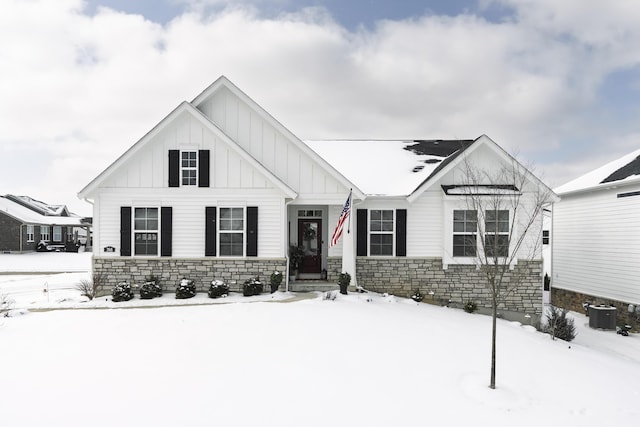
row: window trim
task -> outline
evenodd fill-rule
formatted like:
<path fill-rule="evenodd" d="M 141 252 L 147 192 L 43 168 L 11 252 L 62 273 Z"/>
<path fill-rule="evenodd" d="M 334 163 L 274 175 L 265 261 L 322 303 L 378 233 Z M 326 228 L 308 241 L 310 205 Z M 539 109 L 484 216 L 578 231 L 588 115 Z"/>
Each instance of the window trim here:
<path fill-rule="evenodd" d="M 397 213 L 395 208 L 390 209 L 374 208 L 368 209 L 367 226 L 367 233 L 368 237 L 367 248 L 367 256 L 372 257 L 396 257 L 396 251 Z M 372 230 L 371 226 L 373 219 L 372 212 L 377 211 L 383 212 L 388 211 L 392 213 L 391 223 L 393 228 L 391 231 L 379 230 Z M 391 236 L 391 254 L 371 254 L 372 242 L 372 235 L 379 235 L 377 236 L 387 235 Z M 379 221 L 384 224 L 385 220 L 381 217 Z M 381 247 L 387 245 L 380 245 Z"/>
<path fill-rule="evenodd" d="M 198 150 L 181 150 L 179 159 L 180 181 L 180 187 L 198 187 L 199 167 L 199 154 Z M 189 154 L 193 155 L 193 159 L 189 158 L 185 160 L 194 163 L 194 166 L 184 166 L 184 154 Z M 186 178 L 189 180 L 193 179 L 193 182 L 185 183 L 185 175 L 185 171 L 193 172 L 193 177 Z"/>
<path fill-rule="evenodd" d="M 54 242 L 61 242 L 62 240 L 62 226 L 57 225 L 53 225 L 55 226 L 52 226 L 52 237 Z"/>
<path fill-rule="evenodd" d="M 132 247 L 131 256 L 159 256 L 161 244 L 160 226 L 161 222 L 161 209 L 157 206 L 132 206 L 131 225 L 131 237 Z M 139 234 L 156 234 L 156 250 L 155 254 L 148 254 L 150 253 L 141 254 L 137 253 L 136 236 Z M 137 217 L 136 214 L 139 209 L 143 209 L 147 210 L 152 209 L 156 210 L 156 229 L 137 229 L 136 222 Z M 144 219 L 148 223 L 148 218 L 146 215 Z"/>
<path fill-rule="evenodd" d="M 230 258 L 237 257 L 246 257 L 247 231 L 247 206 L 217 206 L 216 233 L 217 256 L 220 257 Z M 230 219 L 224 218 L 222 218 L 222 211 L 225 209 L 238 209 L 242 210 L 242 230 L 228 230 L 222 228 L 222 221 Z M 223 248 L 222 235 L 224 234 L 233 234 L 238 235 L 239 233 L 242 237 L 241 248 L 242 246 L 242 255 L 226 254 L 223 252 Z M 234 221 L 233 214 L 229 221 Z"/>
<path fill-rule="evenodd" d="M 35 240 L 35 227 L 36 226 L 27 224 L 26 233 L 27 241 L 28 243 L 36 241 Z"/>
<path fill-rule="evenodd" d="M 50 241 L 50 235 L 49 226 L 47 225 L 41 225 L 40 228 L 40 240 L 43 241 L 47 242 Z"/>
<path fill-rule="evenodd" d="M 473 209 L 453 209 L 451 218 L 452 230 L 452 235 L 451 239 L 452 245 L 452 256 L 455 258 L 476 258 L 478 255 L 478 242 L 477 238 L 478 234 L 478 214 L 477 210 Z M 472 236 L 474 241 L 475 245 L 468 244 L 469 248 L 473 247 L 473 255 L 456 255 L 455 250 L 456 246 L 454 241 L 456 236 Z M 464 218 L 463 222 L 465 230 L 462 232 L 456 232 L 455 227 L 456 219 L 455 221 L 456 212 L 464 212 Z M 475 213 L 475 231 L 469 233 L 466 229 L 468 223 L 472 222 L 468 220 L 467 216 L 470 212 Z M 467 246 L 468 245 L 463 245 L 463 251 Z"/>

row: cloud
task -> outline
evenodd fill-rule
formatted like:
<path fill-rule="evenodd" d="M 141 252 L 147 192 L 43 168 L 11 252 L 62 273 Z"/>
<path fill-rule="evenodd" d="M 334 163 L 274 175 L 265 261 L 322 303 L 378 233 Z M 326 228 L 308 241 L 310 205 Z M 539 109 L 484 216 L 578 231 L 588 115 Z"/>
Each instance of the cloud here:
<path fill-rule="evenodd" d="M 492 1 L 513 10 L 510 16 L 498 23 L 470 13 L 453 17 L 426 15 L 400 21 L 379 21 L 376 26 L 350 31 L 337 24 L 325 8 L 307 8 L 265 19 L 258 10 L 259 2 L 252 7 L 237 5 L 214 12 L 193 8 L 162 26 L 137 15 L 100 8 L 90 17 L 81 1 L 2 0 L 0 25 L 0 193 L 24 193 L 51 203 L 64 203 L 89 215 L 89 208 L 75 201 L 75 194 L 182 101 L 192 99 L 222 73 L 301 138 L 472 138 L 485 133 L 509 150 L 535 161 L 554 185 L 575 177 L 579 165 L 559 169 L 556 165 L 580 157 L 584 168 L 600 162 L 583 154 L 590 151 L 600 156 L 624 154 L 637 141 L 638 125 L 618 122 L 614 115 L 601 120 L 604 108 L 600 87 L 610 74 L 639 67 L 640 15 L 628 2 L 589 2 L 590 12 L 582 1 Z M 16 185 L 15 181 L 27 169 L 31 177 Z"/>

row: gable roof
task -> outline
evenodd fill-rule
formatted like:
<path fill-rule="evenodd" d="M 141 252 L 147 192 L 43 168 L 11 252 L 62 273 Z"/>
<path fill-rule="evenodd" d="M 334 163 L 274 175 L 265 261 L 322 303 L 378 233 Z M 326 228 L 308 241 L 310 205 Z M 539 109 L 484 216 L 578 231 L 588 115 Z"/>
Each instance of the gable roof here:
<path fill-rule="evenodd" d="M 243 159 L 262 173 L 278 188 L 282 190 L 288 197 L 294 198 L 296 195 L 295 191 L 254 158 L 228 136 L 201 112 L 188 102 L 184 101 L 170 113 L 101 173 L 78 193 L 78 197 L 82 199 L 86 198 L 103 182 L 109 177 L 123 164 L 134 155 L 168 125 L 181 114 L 185 112 L 190 114 L 219 137 L 226 143 Z"/>
<path fill-rule="evenodd" d="M 4 197 L 27 208 L 32 210 L 37 213 L 47 216 L 69 216 L 69 212 L 65 205 L 51 205 L 32 198 L 28 196 L 17 196 L 8 194 L 4 196 Z"/>
<path fill-rule="evenodd" d="M 640 183 L 640 148 L 630 153 L 604 165 L 556 188 L 555 191 L 559 194 L 565 194 L 596 190 L 604 188 L 608 188 L 614 185 L 622 185 Z"/>
<path fill-rule="evenodd" d="M 407 198 L 409 202 L 413 202 L 425 191 L 429 188 L 447 173 L 465 161 L 465 157 L 470 155 L 481 147 L 487 147 L 501 160 L 508 163 L 515 162 L 527 172 L 527 179 L 532 183 L 550 193 L 550 201 L 557 201 L 558 197 L 551 189 L 512 156 L 490 138 L 484 134 L 472 141 L 466 140 L 460 149 L 454 153 L 436 170 Z"/>
<path fill-rule="evenodd" d="M 433 175 L 473 142 L 472 140 L 306 140 L 304 142 L 348 179 L 361 189 L 367 196 L 408 196 Z"/>
<path fill-rule="evenodd" d="M 6 195 L 0 197 L 0 212 L 1 212 L 23 223 L 28 224 L 60 225 L 77 226 L 85 225 L 82 218 L 74 215 L 69 216 L 65 206 L 61 205 L 49 205 L 26 196 L 20 196 Z M 51 206 L 53 211 L 48 211 L 44 206 Z M 68 215 L 61 215 L 64 211 Z"/>
<path fill-rule="evenodd" d="M 268 122 L 291 142 L 301 149 L 304 153 L 310 157 L 330 175 L 346 187 L 352 190 L 355 198 L 360 199 L 365 199 L 365 194 L 357 184 L 349 179 L 348 175 L 345 175 L 336 169 L 335 165 L 322 156 L 318 154 L 282 124 L 250 97 L 223 75 L 221 76 L 195 98 L 190 104 L 197 108 L 210 97 L 214 95 L 221 87 L 225 87 L 249 106 L 255 112 Z"/>

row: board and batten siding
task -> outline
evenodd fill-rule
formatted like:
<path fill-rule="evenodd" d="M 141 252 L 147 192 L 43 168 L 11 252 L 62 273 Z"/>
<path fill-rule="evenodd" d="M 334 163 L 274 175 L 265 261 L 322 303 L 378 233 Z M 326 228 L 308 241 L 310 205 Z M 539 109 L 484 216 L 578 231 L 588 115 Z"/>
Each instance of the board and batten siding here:
<path fill-rule="evenodd" d="M 204 125 L 189 112 L 184 113 L 153 136 L 153 140 L 143 146 L 114 174 L 104 183 L 102 187 L 121 188 L 166 188 L 168 181 L 168 152 L 173 149 L 180 150 L 210 150 L 210 188 L 266 189 L 274 187 L 271 181 L 262 173 L 245 160 L 221 138 Z"/>
<path fill-rule="evenodd" d="M 552 286 L 586 294 L 635 304 L 640 303 L 640 196 L 618 198 L 616 194 L 640 190 L 640 186 L 631 189 L 623 187 L 578 195 L 561 196 L 561 201 L 555 204 L 553 213 Z"/>
<path fill-rule="evenodd" d="M 254 110 L 227 88 L 222 88 L 209 98 L 196 107 L 258 161 L 299 194 L 301 199 L 313 199 L 312 196 L 341 194 L 345 194 L 345 187 L 311 157 L 301 146 L 307 147 L 293 136 L 282 131 L 272 124 L 272 119 L 263 113 Z"/>
<path fill-rule="evenodd" d="M 122 192 L 102 192 L 99 203 L 94 206 L 94 211 L 99 219 L 99 228 L 94 233 L 94 245 L 98 256 L 120 256 L 120 206 L 145 207 L 172 207 L 173 212 L 172 231 L 172 257 L 184 258 L 195 257 L 204 257 L 205 249 L 205 206 L 230 207 L 258 206 L 258 257 L 284 257 L 284 233 L 281 232 L 284 221 L 284 202 L 281 194 L 276 191 L 259 191 L 238 193 L 231 191 L 216 192 L 206 191 L 194 191 L 176 198 L 171 191 L 163 190 L 150 191 L 146 189 L 134 190 Z M 115 247 L 115 253 L 105 253 L 103 249 L 108 246 Z"/>

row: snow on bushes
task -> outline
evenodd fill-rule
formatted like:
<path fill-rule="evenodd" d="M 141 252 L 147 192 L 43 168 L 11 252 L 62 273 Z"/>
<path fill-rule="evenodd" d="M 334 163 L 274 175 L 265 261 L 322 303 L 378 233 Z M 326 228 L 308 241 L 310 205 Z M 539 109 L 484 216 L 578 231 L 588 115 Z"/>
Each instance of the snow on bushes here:
<path fill-rule="evenodd" d="M 228 296 L 229 292 L 229 286 L 222 281 L 218 280 L 213 280 L 210 285 L 208 292 L 208 296 L 211 298 L 215 298 L 224 297 Z"/>
<path fill-rule="evenodd" d="M 175 299 L 186 299 L 194 297 L 196 294 L 196 287 L 194 281 L 189 279 L 183 278 L 178 285 L 175 292 Z"/>

